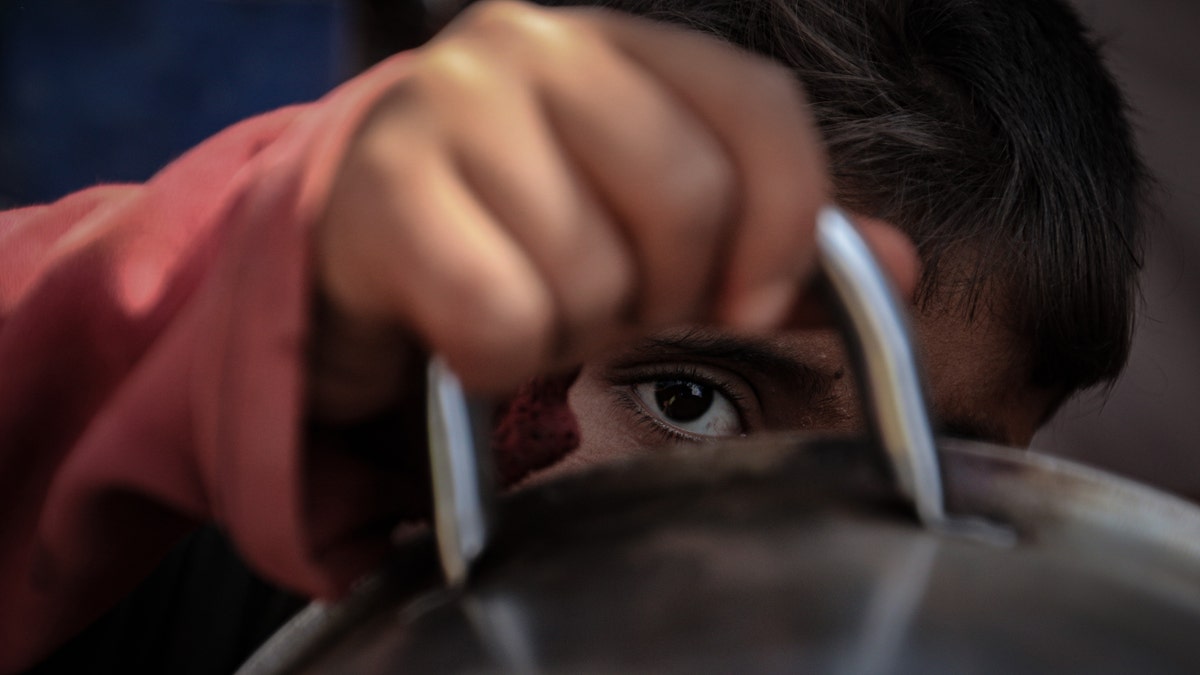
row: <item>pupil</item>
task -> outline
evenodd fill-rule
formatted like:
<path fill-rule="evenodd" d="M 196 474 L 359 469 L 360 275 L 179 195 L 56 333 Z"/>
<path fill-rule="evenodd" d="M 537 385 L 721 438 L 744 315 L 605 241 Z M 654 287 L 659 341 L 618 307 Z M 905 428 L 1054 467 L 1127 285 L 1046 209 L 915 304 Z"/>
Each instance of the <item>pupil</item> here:
<path fill-rule="evenodd" d="M 655 399 L 664 416 L 673 421 L 682 422 L 689 422 L 700 418 L 711 406 L 714 394 L 711 388 L 697 383 L 688 381 L 675 380 L 655 382 Z"/>

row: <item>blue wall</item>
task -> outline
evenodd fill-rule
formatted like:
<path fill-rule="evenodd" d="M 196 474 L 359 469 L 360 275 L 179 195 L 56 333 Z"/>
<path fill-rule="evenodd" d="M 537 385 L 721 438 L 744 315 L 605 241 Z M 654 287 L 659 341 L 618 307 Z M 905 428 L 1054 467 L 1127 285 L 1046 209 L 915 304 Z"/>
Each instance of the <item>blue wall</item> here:
<path fill-rule="evenodd" d="M 335 0 L 0 0 L 0 205 L 42 202 L 99 182 L 144 180 L 169 160 L 224 127 L 260 111 L 319 97 L 346 74 L 347 13 Z"/>

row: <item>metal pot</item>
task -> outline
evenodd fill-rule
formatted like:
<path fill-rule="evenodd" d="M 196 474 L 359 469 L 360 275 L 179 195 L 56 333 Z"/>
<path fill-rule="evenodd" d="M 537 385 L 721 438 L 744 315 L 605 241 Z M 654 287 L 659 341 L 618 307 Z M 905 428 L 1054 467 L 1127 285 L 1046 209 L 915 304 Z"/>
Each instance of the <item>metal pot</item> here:
<path fill-rule="evenodd" d="M 420 536 L 400 548 L 392 564 L 339 606 L 310 606 L 249 661 L 241 673 L 608 672 L 1036 673 L 1200 673 L 1200 510 L 1178 499 L 1087 467 L 1014 449 L 945 439 L 934 443 L 902 317 L 852 227 L 832 211 L 819 224 L 819 247 L 824 268 L 849 321 L 876 443 L 820 438 L 775 437 L 675 451 L 543 485 L 509 497 L 495 510 L 485 489 L 491 482 L 472 441 L 469 411 L 448 373 L 432 369 L 430 400 L 437 538 Z"/>

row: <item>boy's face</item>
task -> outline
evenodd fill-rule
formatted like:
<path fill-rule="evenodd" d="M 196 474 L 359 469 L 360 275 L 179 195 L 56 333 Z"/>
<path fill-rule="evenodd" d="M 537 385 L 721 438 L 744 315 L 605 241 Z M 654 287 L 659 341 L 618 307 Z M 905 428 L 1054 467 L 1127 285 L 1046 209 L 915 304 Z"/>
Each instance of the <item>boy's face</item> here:
<path fill-rule="evenodd" d="M 695 442 L 706 438 L 788 430 L 856 432 L 865 427 L 854 382 L 840 336 L 833 330 L 805 330 L 749 338 L 704 328 L 664 333 L 586 363 L 570 393 L 570 404 L 581 425 L 582 446 L 546 473 L 558 473 L 676 443 Z M 1014 336 L 995 320 L 979 316 L 972 323 L 956 314 L 938 310 L 936 306 L 913 317 L 915 338 L 922 354 L 933 417 L 940 428 L 951 434 L 1019 446 L 1027 445 L 1036 429 L 1059 397 L 1058 393 L 1030 386 L 1027 359 L 1022 358 Z"/>

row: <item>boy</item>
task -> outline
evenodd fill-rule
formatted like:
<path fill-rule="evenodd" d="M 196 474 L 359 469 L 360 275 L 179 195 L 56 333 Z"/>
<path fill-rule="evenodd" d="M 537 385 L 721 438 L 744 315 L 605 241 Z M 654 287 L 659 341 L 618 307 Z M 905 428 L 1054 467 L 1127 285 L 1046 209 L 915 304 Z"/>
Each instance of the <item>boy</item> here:
<path fill-rule="evenodd" d="M 779 428 L 848 429 L 859 425 L 836 339 L 806 318 L 813 214 L 829 200 L 851 210 L 903 293 L 911 295 L 935 412 L 952 430 L 1020 445 L 1071 391 L 1116 376 L 1128 350 L 1143 180 L 1120 97 L 1073 14 L 1058 2 L 927 0 L 692 2 L 621 2 L 617 8 L 700 30 L 685 31 L 611 12 L 492 3 L 472 8 L 427 46 L 374 68 L 315 105 L 276 112 L 225 131 L 141 186 L 102 187 L 0 219 L 0 470 L 4 499 L 0 670 L 30 665 L 128 591 L 197 522 L 216 521 L 251 566 L 275 582 L 308 595 L 335 596 L 380 560 L 395 522 L 421 513 L 420 375 L 427 353 L 441 353 L 476 392 L 509 392 L 561 412 L 567 384 L 580 444 L 564 461 L 582 464 L 660 444 Z M 510 483 L 560 458 L 577 439 L 568 420 L 547 453 L 519 454 L 525 437 L 497 448 Z M 699 33 L 712 33 L 762 56 L 753 56 Z"/>

